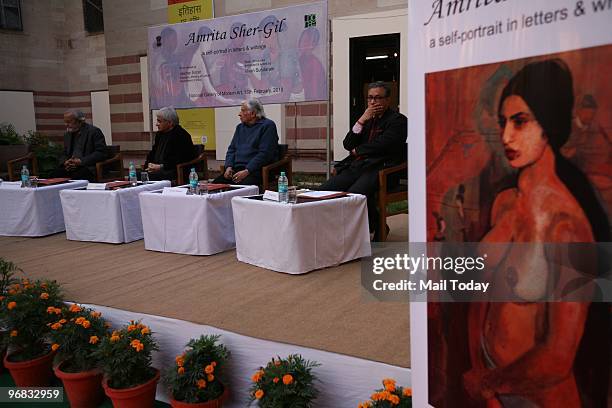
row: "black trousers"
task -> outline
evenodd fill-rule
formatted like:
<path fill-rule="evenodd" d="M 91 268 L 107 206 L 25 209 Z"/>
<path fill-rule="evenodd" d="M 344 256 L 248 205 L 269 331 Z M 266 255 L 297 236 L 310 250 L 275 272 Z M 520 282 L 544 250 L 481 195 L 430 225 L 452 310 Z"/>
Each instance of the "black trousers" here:
<path fill-rule="evenodd" d="M 154 181 L 168 180 L 172 181 L 176 181 L 177 179 L 177 173 L 176 168 L 172 168 L 174 169 L 166 170 L 161 170 L 157 172 L 148 172 L 149 176 L 149 180 Z"/>
<path fill-rule="evenodd" d="M 213 183 L 218 184 L 227 184 L 250 185 L 255 185 L 260 186 L 262 183 L 262 177 L 261 172 L 255 172 L 253 173 L 249 173 L 249 175 L 243 179 L 240 183 L 233 182 L 233 180 L 225 178 L 223 174 L 214 179 Z M 235 173 L 245 169 L 244 167 L 237 167 L 233 169 Z"/>
<path fill-rule="evenodd" d="M 86 167 L 81 166 L 71 171 L 66 170 L 64 166 L 60 165 L 59 167 L 55 169 L 51 175 L 52 178 L 62 178 L 67 177 L 76 180 L 87 180 L 91 182 L 96 182 L 96 176 Z"/>
<path fill-rule="evenodd" d="M 319 187 L 320 190 L 337 191 L 342 191 L 351 193 L 362 194 L 367 197 L 367 205 L 369 226 L 370 232 L 377 232 L 379 217 L 379 213 L 377 207 L 376 196 L 379 186 L 378 173 L 380 169 L 376 167 L 369 167 L 365 168 L 359 163 L 355 163 L 344 169 L 338 174 L 332 177 Z"/>

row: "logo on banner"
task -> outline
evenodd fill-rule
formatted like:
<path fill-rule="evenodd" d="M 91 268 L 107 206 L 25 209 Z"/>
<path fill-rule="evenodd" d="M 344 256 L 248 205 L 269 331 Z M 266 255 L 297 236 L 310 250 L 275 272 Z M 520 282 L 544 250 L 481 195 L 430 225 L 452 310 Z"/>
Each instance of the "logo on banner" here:
<path fill-rule="evenodd" d="M 306 14 L 308 15 L 304 15 L 304 22 L 305 20 L 304 28 L 315 27 L 316 25 L 316 14 Z"/>

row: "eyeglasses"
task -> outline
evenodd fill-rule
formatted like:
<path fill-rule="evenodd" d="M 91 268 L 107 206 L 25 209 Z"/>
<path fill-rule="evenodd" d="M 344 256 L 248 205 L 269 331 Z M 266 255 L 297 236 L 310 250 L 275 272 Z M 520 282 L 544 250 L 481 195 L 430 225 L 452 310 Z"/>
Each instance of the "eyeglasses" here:
<path fill-rule="evenodd" d="M 388 97 L 384 96 L 376 96 L 368 95 L 367 98 L 368 101 L 379 101 Z"/>

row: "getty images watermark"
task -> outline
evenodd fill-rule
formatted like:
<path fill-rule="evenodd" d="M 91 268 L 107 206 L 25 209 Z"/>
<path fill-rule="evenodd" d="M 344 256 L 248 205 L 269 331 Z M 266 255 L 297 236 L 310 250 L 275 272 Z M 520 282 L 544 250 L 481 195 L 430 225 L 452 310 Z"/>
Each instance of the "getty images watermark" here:
<path fill-rule="evenodd" d="M 556 244 L 550 243 L 395 243 L 373 244 L 372 256 L 362 260 L 362 284 L 369 297 L 384 301 L 426 301 L 449 302 L 455 301 L 496 302 L 573 301 L 588 302 L 612 302 L 612 243 L 590 243 Z"/>

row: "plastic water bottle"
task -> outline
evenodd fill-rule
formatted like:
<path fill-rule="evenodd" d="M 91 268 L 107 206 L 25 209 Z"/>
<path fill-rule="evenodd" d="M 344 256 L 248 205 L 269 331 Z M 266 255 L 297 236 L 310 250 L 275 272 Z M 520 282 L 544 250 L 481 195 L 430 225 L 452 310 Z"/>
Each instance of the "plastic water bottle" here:
<path fill-rule="evenodd" d="M 198 175 L 194 168 L 191 168 L 191 171 L 189 175 L 189 189 L 192 194 L 197 194 L 198 182 Z"/>
<path fill-rule="evenodd" d="M 278 181 L 279 202 L 284 203 L 288 203 L 288 180 L 286 176 L 284 171 L 281 171 Z"/>
<path fill-rule="evenodd" d="M 137 175 L 135 166 L 133 162 L 130 162 L 129 167 L 129 181 L 133 187 L 137 185 Z"/>
<path fill-rule="evenodd" d="M 21 188 L 29 187 L 30 186 L 29 171 L 26 165 L 23 165 L 21 172 Z"/>

